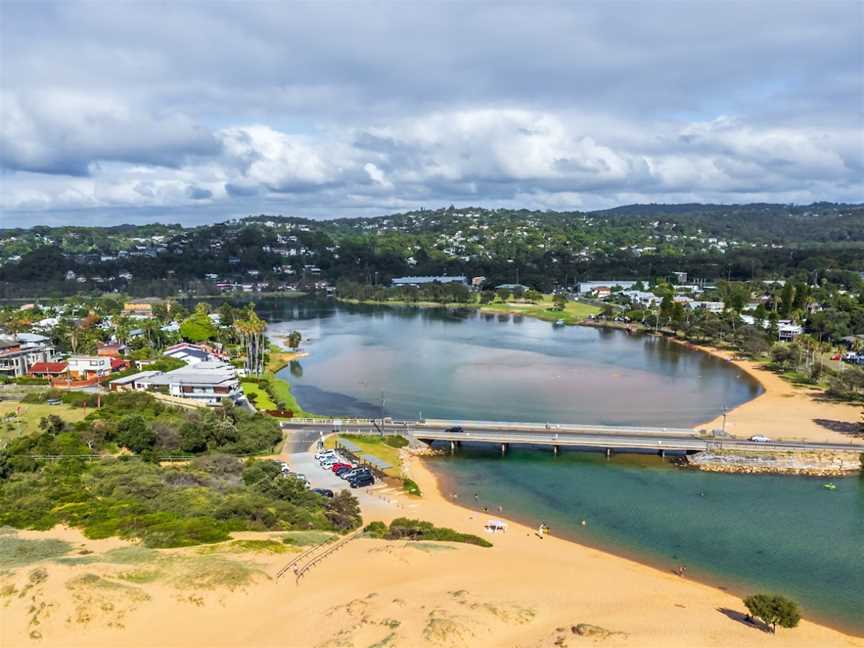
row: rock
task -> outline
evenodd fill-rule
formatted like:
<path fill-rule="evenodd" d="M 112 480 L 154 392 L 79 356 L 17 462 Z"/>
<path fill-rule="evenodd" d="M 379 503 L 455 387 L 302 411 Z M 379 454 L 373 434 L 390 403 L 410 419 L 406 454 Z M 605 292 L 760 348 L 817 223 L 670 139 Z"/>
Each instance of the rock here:
<path fill-rule="evenodd" d="M 590 624 L 578 624 L 571 627 L 571 633 L 581 636 L 604 639 L 610 636 L 614 633 L 602 627 Z"/>

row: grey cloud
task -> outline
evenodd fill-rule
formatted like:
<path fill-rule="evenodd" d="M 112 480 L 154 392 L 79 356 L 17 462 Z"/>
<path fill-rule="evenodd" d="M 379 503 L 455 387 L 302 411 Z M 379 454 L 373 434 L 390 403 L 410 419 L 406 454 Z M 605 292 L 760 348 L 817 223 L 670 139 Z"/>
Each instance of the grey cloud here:
<path fill-rule="evenodd" d="M 26 213 L 47 219 L 53 210 L 77 208 L 95 213 L 127 209 L 145 219 L 145 209 L 175 208 L 195 219 L 284 207 L 319 216 L 467 200 L 476 203 L 606 207 L 618 200 L 735 200 L 749 196 L 830 199 L 862 195 L 864 77 L 859 3 L 855 0 L 826 3 L 682 3 L 664 2 L 564 4 L 351 4 L 207 3 L 202 1 L 169 4 L 7 3 L 0 31 L 0 149 L 3 220 Z"/>

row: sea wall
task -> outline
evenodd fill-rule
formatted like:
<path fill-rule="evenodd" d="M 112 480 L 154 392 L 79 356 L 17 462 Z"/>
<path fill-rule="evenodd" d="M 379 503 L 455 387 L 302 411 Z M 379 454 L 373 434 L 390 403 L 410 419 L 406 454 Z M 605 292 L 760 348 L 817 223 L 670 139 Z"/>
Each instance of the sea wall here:
<path fill-rule="evenodd" d="M 862 468 L 862 454 L 855 452 L 820 451 L 806 452 L 752 452 L 728 450 L 704 452 L 688 456 L 686 460 L 687 465 L 700 470 L 714 472 L 759 474 L 763 473 L 814 476 L 841 476 L 859 472 Z"/>

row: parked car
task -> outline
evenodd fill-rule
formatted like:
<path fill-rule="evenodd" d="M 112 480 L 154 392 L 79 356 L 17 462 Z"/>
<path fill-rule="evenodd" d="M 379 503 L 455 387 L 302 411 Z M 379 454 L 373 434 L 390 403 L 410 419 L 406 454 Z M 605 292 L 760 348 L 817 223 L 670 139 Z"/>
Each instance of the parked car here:
<path fill-rule="evenodd" d="M 367 468 L 359 467 L 341 474 L 340 477 L 349 481 L 354 478 L 363 475 L 372 475 L 371 471 Z"/>
<path fill-rule="evenodd" d="M 336 456 L 335 450 L 327 450 L 318 452 L 314 455 L 315 459 L 320 462 L 321 461 L 328 457 L 332 457 Z"/>
<path fill-rule="evenodd" d="M 339 469 L 344 468 L 353 469 L 353 465 L 347 463 L 341 462 L 337 462 L 332 464 L 330 468 L 332 472 L 336 473 Z"/>
<path fill-rule="evenodd" d="M 353 466 L 348 466 L 343 464 L 342 466 L 333 472 L 338 476 L 341 477 L 345 474 L 350 472 L 354 470 Z"/>
<path fill-rule="evenodd" d="M 330 498 L 334 497 L 334 493 L 331 489 L 316 488 L 311 490 L 311 492 L 315 493 L 322 496 Z"/>
<path fill-rule="evenodd" d="M 363 487 L 371 485 L 375 483 L 374 477 L 370 474 L 363 474 L 357 476 L 349 481 L 349 485 L 353 488 Z"/>
<path fill-rule="evenodd" d="M 772 440 L 768 437 L 760 435 L 755 435 L 750 437 L 750 441 L 761 443 L 767 443 L 771 441 Z"/>
<path fill-rule="evenodd" d="M 449 428 L 445 429 L 445 432 L 450 433 L 463 433 L 464 429 L 460 426 L 454 426 Z"/>

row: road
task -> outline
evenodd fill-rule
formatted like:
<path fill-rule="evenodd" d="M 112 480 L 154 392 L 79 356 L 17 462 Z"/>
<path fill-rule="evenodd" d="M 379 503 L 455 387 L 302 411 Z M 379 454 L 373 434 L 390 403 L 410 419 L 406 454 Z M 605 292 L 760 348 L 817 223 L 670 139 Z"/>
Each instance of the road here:
<path fill-rule="evenodd" d="M 824 443 L 792 441 L 775 441 L 764 443 L 730 437 L 715 438 L 703 436 L 691 429 L 580 425 L 555 426 L 549 430 L 545 424 L 478 422 L 460 422 L 463 432 L 447 431 L 456 422 L 444 421 L 426 423 L 411 422 L 378 424 L 385 432 L 400 433 L 422 441 L 436 441 L 470 443 L 521 444 L 573 447 L 593 447 L 617 450 L 660 450 L 693 452 L 719 448 L 755 451 L 774 451 L 778 450 L 807 451 L 820 450 L 861 452 L 864 448 L 861 444 Z M 328 421 L 322 420 L 315 422 L 287 422 L 282 425 L 298 440 L 292 440 L 295 452 L 306 448 L 323 432 L 379 433 L 371 422 Z"/>

